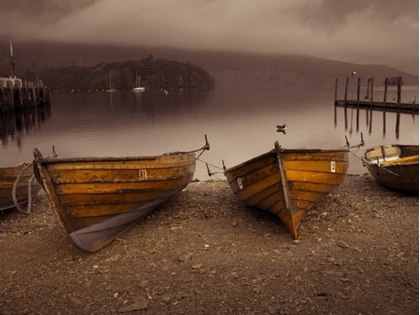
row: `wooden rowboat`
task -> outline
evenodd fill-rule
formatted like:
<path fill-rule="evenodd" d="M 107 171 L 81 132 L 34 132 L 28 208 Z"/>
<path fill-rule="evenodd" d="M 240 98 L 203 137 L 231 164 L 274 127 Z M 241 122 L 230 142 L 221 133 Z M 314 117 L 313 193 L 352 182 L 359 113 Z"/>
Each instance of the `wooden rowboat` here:
<path fill-rule="evenodd" d="M 27 164 L 22 164 L 14 167 L 10 167 L 0 168 L 0 211 L 2 211 L 10 209 L 15 208 L 15 204 L 13 200 L 13 187 L 19 175 Z M 28 202 L 29 198 L 28 192 L 28 188 L 30 184 L 30 180 L 33 174 L 32 169 L 28 168 L 21 176 L 20 179 L 16 184 L 15 194 L 18 205 L 20 206 Z M 31 186 L 31 195 L 36 195 L 42 187 L 34 180 Z"/>
<path fill-rule="evenodd" d="M 34 148 L 34 165 L 35 175 L 42 185 L 48 197 L 51 206 L 61 227 L 75 246 L 87 252 L 97 252 L 130 228 L 139 220 L 144 217 L 160 204 L 186 187 L 193 179 L 197 158 L 194 152 L 208 150 L 209 146 L 206 138 L 206 145 L 198 150 L 187 152 L 172 152 L 157 156 L 123 157 L 60 158 L 56 157 L 43 157 L 38 150 Z"/>
<path fill-rule="evenodd" d="M 276 141 L 275 148 L 268 152 L 229 169 L 225 169 L 224 173 L 233 191 L 245 204 L 268 211 L 278 216 L 284 223 L 295 239 L 299 239 L 298 227 L 305 213 L 328 194 L 334 190 L 343 182 L 348 168 L 348 156 L 349 148 L 331 149 L 283 149 Z"/>
<path fill-rule="evenodd" d="M 362 155 L 363 164 L 368 170 L 371 175 L 382 185 L 392 189 L 408 193 L 415 194 L 419 193 L 419 145 L 401 145 L 395 144 L 393 145 L 385 145 L 376 147 L 366 150 L 363 156 Z"/>

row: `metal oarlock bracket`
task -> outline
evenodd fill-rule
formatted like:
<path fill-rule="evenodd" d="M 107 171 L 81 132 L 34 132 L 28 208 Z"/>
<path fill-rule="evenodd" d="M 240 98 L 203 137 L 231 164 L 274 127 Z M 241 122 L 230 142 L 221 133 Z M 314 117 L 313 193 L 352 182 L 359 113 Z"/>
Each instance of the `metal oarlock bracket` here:
<path fill-rule="evenodd" d="M 348 140 L 347 136 L 345 136 L 346 141 L 346 145 L 344 146 L 346 146 L 350 149 L 352 148 L 356 148 L 363 147 L 365 144 L 363 136 L 363 134 L 361 131 L 360 135 L 361 133 L 361 139 L 360 143 L 356 145 L 350 146 L 350 142 Z"/>

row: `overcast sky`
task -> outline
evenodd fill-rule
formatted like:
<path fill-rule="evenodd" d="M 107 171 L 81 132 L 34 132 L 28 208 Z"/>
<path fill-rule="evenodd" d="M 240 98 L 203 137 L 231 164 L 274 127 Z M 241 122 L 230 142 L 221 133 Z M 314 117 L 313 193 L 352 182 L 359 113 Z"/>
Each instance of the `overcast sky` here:
<path fill-rule="evenodd" d="M 168 46 L 177 48 L 230 50 L 269 53 L 295 53 L 364 64 L 372 63 L 388 65 L 418 75 L 419 63 L 419 4 L 417 0 L 197 0 L 2 0 L 0 15 L 0 39 L 12 36 L 14 40 L 32 39 L 55 40 L 83 43 L 106 43 L 120 45 Z"/>

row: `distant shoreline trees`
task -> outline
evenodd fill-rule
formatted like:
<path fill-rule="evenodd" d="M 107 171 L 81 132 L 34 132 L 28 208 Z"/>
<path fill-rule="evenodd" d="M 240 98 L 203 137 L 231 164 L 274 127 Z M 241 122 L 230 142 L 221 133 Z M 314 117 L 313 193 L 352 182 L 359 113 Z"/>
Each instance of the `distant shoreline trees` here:
<path fill-rule="evenodd" d="M 154 60 L 153 56 L 150 54 L 147 58 L 137 61 L 132 60 L 123 62 L 101 63 L 93 67 L 87 67 L 73 66 L 45 69 L 41 70 L 36 73 L 30 70 L 26 71 L 25 79 L 29 81 L 36 80 L 37 77 L 41 78 L 49 89 L 65 90 L 72 89 L 88 90 L 109 89 L 111 80 L 113 88 L 121 90 L 130 90 L 136 87 L 137 80 L 136 75 L 140 78 L 141 85 L 147 89 L 191 88 L 210 88 L 214 87 L 214 78 L 207 72 L 199 66 L 188 63 L 184 63 L 161 59 Z"/>

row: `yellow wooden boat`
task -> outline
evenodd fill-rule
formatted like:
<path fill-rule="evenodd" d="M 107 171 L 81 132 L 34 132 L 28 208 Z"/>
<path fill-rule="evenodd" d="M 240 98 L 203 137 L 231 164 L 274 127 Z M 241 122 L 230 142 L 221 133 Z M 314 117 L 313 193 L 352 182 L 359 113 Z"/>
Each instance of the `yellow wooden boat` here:
<path fill-rule="evenodd" d="M 379 146 L 366 150 L 362 158 L 364 166 L 368 169 L 369 173 L 381 184 L 389 188 L 400 191 L 412 194 L 418 194 L 419 190 L 419 145 L 403 145 L 395 144 L 393 145 L 385 145 Z"/>
<path fill-rule="evenodd" d="M 24 168 L 28 164 L 22 164 L 12 167 L 8 167 L 0 168 L 0 211 L 2 211 L 10 209 L 15 208 L 15 204 L 13 200 L 13 188 L 16 181 L 19 176 Z M 19 180 L 15 186 L 15 195 L 18 206 L 20 206 L 28 202 L 29 198 L 28 190 L 33 173 L 31 168 L 29 168 L 20 176 Z M 41 187 L 36 181 L 33 181 L 31 185 L 31 195 L 34 196 L 40 191 Z"/>
<path fill-rule="evenodd" d="M 337 149 L 283 149 L 276 141 L 275 148 L 268 152 L 229 169 L 225 169 L 224 173 L 234 193 L 247 205 L 271 212 L 279 217 L 290 231 L 294 239 L 299 239 L 298 227 L 305 213 L 342 183 L 348 170 L 348 147 Z"/>
<path fill-rule="evenodd" d="M 153 210 L 157 206 L 186 187 L 193 179 L 196 166 L 196 152 L 201 151 L 200 155 L 210 148 L 206 138 L 206 145 L 198 150 L 187 152 L 173 152 L 155 156 L 127 157 L 111 157 L 71 158 L 43 157 L 38 150 L 34 148 L 34 165 L 35 175 L 47 194 L 50 204 L 56 215 L 60 225 L 74 245 L 87 252 L 95 252 L 106 246 Z"/>

